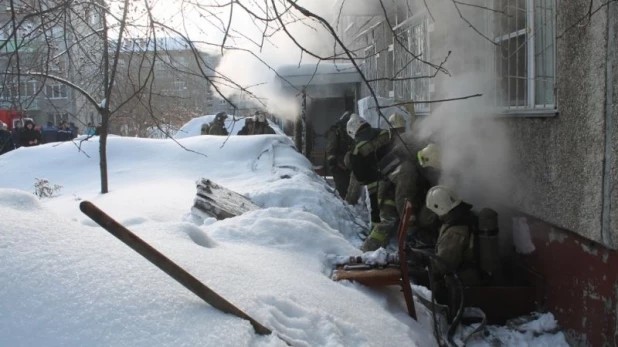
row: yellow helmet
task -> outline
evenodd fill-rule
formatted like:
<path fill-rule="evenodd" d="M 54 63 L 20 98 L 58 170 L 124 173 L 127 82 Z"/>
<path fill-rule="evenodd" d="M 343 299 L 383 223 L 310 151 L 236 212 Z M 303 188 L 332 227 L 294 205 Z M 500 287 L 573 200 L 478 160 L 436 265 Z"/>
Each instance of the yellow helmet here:
<path fill-rule="evenodd" d="M 417 153 L 418 160 L 420 165 L 425 168 L 426 167 L 432 167 L 436 169 L 441 169 L 441 154 L 440 150 L 438 146 L 432 143 L 427 146 Z"/>
<path fill-rule="evenodd" d="M 394 129 L 395 128 L 405 128 L 406 126 L 406 121 L 402 115 L 396 113 L 389 115 L 388 121 Z"/>

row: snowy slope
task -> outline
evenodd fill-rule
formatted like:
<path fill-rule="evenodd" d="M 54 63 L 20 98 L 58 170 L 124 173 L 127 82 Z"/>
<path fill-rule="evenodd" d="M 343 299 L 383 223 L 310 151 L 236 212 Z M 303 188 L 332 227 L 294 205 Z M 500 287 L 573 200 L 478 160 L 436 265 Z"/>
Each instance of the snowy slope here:
<path fill-rule="evenodd" d="M 0 346 L 29 345 L 64 346 L 284 346 L 278 338 L 255 335 L 250 324 L 238 318 L 224 314 L 209 306 L 87 218 L 77 209 L 80 200 L 90 200 L 213 289 L 263 324 L 291 340 L 295 346 L 436 346 L 429 330 L 407 316 L 402 296 L 396 288 L 375 290 L 349 283 L 336 283 L 329 279 L 330 266 L 326 260 L 326 254 L 359 255 L 357 234 L 363 223 L 311 170 L 311 164 L 295 151 L 290 140 L 282 135 L 238 137 L 195 136 L 177 141 L 111 137 L 108 147 L 110 194 L 98 194 L 98 143 L 95 138 L 82 143 L 82 154 L 70 143 L 21 148 L 0 157 L 0 172 L 4 173 L 0 187 L 0 282 L 7 285 L 0 286 Z M 249 197 L 264 209 L 221 221 L 211 219 L 196 222 L 188 216 L 195 192 L 195 180 L 205 177 Z M 60 197 L 39 200 L 31 192 L 36 176 L 63 186 Z M 531 343 L 549 341 L 529 334 L 513 341 Z M 559 346 L 565 337 L 553 334 L 552 346 Z"/>
<path fill-rule="evenodd" d="M 201 133 L 201 127 L 203 123 L 211 123 L 214 119 L 215 115 L 207 115 L 203 116 L 194 118 L 181 127 L 178 131 L 174 136 L 174 138 L 179 139 L 194 136 L 199 136 Z M 233 119 L 230 115 L 225 122 L 227 130 L 230 134 L 235 135 L 244 127 L 245 122 L 244 118 L 237 119 Z M 281 135 L 285 135 L 281 129 L 276 125 L 269 120 L 269 125 L 274 129 L 277 134 Z"/>

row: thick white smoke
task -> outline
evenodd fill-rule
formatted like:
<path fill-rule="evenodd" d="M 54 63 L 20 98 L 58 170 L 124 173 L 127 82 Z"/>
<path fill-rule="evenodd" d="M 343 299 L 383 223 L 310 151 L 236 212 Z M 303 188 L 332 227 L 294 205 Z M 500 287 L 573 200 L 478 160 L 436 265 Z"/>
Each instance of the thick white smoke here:
<path fill-rule="evenodd" d="M 294 21 L 293 17 L 289 15 L 285 16 L 287 34 L 283 29 L 278 31 L 266 39 L 262 48 L 258 48 L 253 42 L 262 42 L 262 32 L 258 28 L 264 25 L 258 21 L 258 27 L 252 24 L 251 16 L 246 13 L 239 11 L 233 19 L 232 28 L 251 39 L 228 41 L 230 46 L 251 50 L 259 59 L 247 52 L 235 50 L 226 51 L 216 71 L 229 78 L 242 87 L 247 89 L 266 104 L 269 111 L 287 119 L 294 119 L 300 112 L 300 103 L 297 97 L 282 94 L 279 84 L 275 82 L 275 74 L 271 68 L 276 69 L 283 65 L 293 65 L 301 63 L 314 63 L 318 61 L 306 53 L 301 54 L 301 50 L 289 36 L 290 35 L 301 45 L 314 54 L 325 56 L 333 55 L 334 49 L 334 38 L 321 24 L 305 17 L 296 10 L 290 11 L 303 21 Z M 318 15 L 330 19 L 333 2 L 325 0 L 305 0 L 297 3 Z M 223 87 L 222 90 L 227 97 L 238 92 L 238 87 Z M 283 7 L 278 8 L 279 13 L 283 12 Z M 271 34 L 273 30 L 269 29 L 267 33 Z M 280 27 L 279 23 L 274 25 Z"/>
<path fill-rule="evenodd" d="M 432 139 L 440 145 L 442 152 L 442 160 L 443 174 L 441 183 L 452 187 L 462 198 L 480 207 L 486 206 L 494 207 L 498 204 L 507 204 L 512 192 L 513 177 L 511 168 L 516 161 L 512 154 L 507 121 L 496 117 L 497 108 L 493 97 L 496 86 L 494 73 L 491 68 L 495 47 L 462 20 L 450 0 L 434 0 L 429 5 L 435 18 L 436 34 L 441 35 L 445 51 L 431 50 L 434 56 L 446 53 L 446 49 L 453 52 L 446 66 L 451 73 L 451 77 L 443 76 L 439 81 L 435 81 L 436 91 L 434 98 L 447 99 L 480 93 L 484 96 L 460 101 L 452 101 L 433 105 L 431 115 L 419 122 L 414 130 L 414 135 L 421 139 Z M 477 29 L 481 30 L 487 27 L 486 11 L 476 8 L 462 8 L 463 14 Z"/>

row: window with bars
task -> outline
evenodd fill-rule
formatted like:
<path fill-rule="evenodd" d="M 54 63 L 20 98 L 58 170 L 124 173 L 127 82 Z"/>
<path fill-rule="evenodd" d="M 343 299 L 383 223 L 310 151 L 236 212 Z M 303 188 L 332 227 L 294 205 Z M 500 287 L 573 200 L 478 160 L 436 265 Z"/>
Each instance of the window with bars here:
<path fill-rule="evenodd" d="M 501 0 L 497 2 L 494 27 L 496 48 L 497 98 L 499 105 L 514 110 L 524 110 L 551 109 L 555 107 L 555 0 Z"/>
<path fill-rule="evenodd" d="M 423 100 L 430 100 L 429 87 L 431 71 L 429 65 L 424 61 L 429 61 L 427 21 L 424 15 L 417 18 L 411 18 L 402 24 L 400 27 L 396 28 L 397 40 L 394 40 L 394 67 L 393 76 L 395 80 L 394 85 L 394 94 L 396 99 L 404 101 L 408 100 L 412 100 L 416 102 Z M 425 103 L 415 103 L 415 112 L 429 112 L 429 104 Z"/>

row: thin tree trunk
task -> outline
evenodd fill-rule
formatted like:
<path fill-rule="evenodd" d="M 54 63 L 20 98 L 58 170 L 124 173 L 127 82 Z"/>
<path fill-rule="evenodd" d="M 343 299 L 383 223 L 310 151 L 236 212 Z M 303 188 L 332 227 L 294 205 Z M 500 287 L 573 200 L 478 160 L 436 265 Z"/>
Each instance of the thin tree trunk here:
<path fill-rule="evenodd" d="M 101 186 L 101 193 L 104 194 L 108 193 L 108 185 L 107 162 L 107 155 L 106 150 L 107 140 L 109 121 L 109 110 L 101 110 L 102 120 L 100 136 L 100 144 L 99 148 L 100 156 L 100 164 Z"/>

